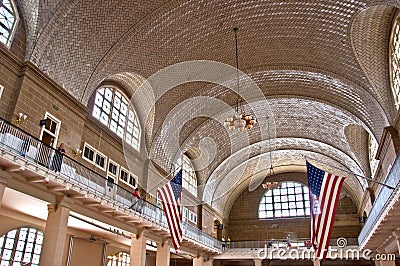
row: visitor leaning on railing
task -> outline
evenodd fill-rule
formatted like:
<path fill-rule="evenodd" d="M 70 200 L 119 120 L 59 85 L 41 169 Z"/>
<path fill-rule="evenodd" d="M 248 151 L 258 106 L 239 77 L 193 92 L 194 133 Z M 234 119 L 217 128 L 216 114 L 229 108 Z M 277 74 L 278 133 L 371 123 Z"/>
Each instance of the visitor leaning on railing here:
<path fill-rule="evenodd" d="M 62 178 L 94 194 L 121 204 L 123 207 L 128 208 L 132 205 L 132 192 L 114 183 L 110 184 L 106 178 L 88 168 L 65 154 L 62 157 L 57 155 L 57 151 L 53 148 L 45 144 L 38 139 L 28 133 L 4 120 L 0 118 L 0 147 L 4 148 L 37 164 L 41 167 L 45 168 Z M 149 220 L 156 222 L 164 227 L 168 227 L 164 213 L 160 208 L 144 199 L 140 199 L 140 208 L 136 208 L 134 211 Z M 203 232 L 190 224 L 185 224 L 183 232 L 186 237 L 193 239 L 207 246 L 221 248 L 220 242 L 211 236 Z M 53 166 L 57 163 L 57 168 L 51 167 Z M 61 167 L 58 166 L 61 161 Z"/>

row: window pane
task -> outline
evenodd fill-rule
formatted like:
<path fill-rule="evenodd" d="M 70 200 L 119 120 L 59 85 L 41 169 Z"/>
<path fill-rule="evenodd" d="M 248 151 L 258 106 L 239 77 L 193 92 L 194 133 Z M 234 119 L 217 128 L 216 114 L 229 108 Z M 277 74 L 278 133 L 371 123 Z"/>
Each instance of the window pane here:
<path fill-rule="evenodd" d="M 1 237 L 0 244 L 0 251 L 2 251 L 1 265 L 22 265 L 26 264 L 33 265 L 38 265 L 40 256 L 41 248 L 41 244 L 38 244 L 38 242 L 42 243 L 43 239 L 43 233 L 34 228 L 20 228 L 11 231 Z M 37 244 L 40 247 L 34 249 Z M 10 262 L 15 261 L 12 263 Z"/>
<path fill-rule="evenodd" d="M 15 8 L 13 4 L 9 1 L 3 0 L 1 5 L 0 6 L 0 42 L 1 42 L 5 45 L 9 46 L 11 44 L 11 40 L 10 38 L 12 35 L 13 31 L 15 31 L 15 24 L 17 17 L 17 13 Z"/>
<path fill-rule="evenodd" d="M 284 182 L 280 184 L 280 187 L 266 191 L 264 195 L 261 200 L 259 207 L 259 218 L 272 218 L 301 216 L 308 215 L 309 213 L 308 188 L 300 183 L 294 182 Z"/>
<path fill-rule="evenodd" d="M 140 128 L 138 119 L 136 117 L 134 110 L 130 110 L 129 102 L 125 96 L 117 89 L 109 87 L 97 89 L 96 94 L 95 101 L 92 112 L 92 115 L 97 119 L 110 128 L 110 130 L 117 134 L 117 136 L 124 140 L 129 144 L 136 149 L 139 149 Z"/>

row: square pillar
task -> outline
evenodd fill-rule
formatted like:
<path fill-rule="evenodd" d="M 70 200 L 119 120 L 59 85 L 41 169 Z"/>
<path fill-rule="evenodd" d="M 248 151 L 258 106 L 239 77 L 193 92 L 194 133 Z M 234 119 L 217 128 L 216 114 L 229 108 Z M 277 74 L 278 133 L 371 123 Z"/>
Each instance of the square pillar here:
<path fill-rule="evenodd" d="M 67 227 L 70 210 L 72 202 L 68 198 L 63 199 L 57 204 L 48 204 L 48 214 L 44 236 L 43 247 L 40 259 L 40 265 L 63 266 L 62 261 L 64 256 L 66 240 L 67 236 Z"/>
<path fill-rule="evenodd" d="M 320 266 L 321 264 L 319 259 L 315 259 L 317 260 L 313 260 L 313 266 Z"/>
<path fill-rule="evenodd" d="M 166 240 L 165 242 L 161 243 L 157 243 L 156 265 L 157 266 L 169 266 L 170 264 L 170 246 Z"/>
<path fill-rule="evenodd" d="M 141 266 L 145 266 L 146 264 L 146 242 L 147 238 L 146 238 L 143 233 L 143 229 L 136 235 L 132 235 L 131 239 L 130 258 L 130 265 Z"/>
<path fill-rule="evenodd" d="M 2 200 L 4 195 L 5 187 L 6 189 L 6 184 L 0 182 L 0 206 L 1 208 Z"/>
<path fill-rule="evenodd" d="M 196 258 L 193 258 L 193 266 L 213 266 L 213 260 L 214 259 L 210 258 L 207 259 L 202 256 L 200 256 Z"/>
<path fill-rule="evenodd" d="M 254 265 L 257 266 L 262 266 L 262 260 L 260 259 L 254 259 Z"/>
<path fill-rule="evenodd" d="M 7 171 L 0 170 L 0 206 L 1 208 L 2 200 L 4 195 L 5 189 L 7 186 L 8 181 L 11 176 L 11 173 L 5 172 Z"/>

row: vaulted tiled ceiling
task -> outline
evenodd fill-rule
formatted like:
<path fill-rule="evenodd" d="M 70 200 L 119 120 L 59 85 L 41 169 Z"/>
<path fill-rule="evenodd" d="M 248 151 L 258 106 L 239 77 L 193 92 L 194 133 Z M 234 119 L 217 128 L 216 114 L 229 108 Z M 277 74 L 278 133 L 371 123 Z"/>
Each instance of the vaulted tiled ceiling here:
<path fill-rule="evenodd" d="M 209 97 L 233 106 L 236 95 L 228 88 L 207 82 L 204 77 L 197 79 L 187 73 L 173 73 L 177 76 L 184 75 L 180 80 L 181 84 L 160 95 L 147 92 L 146 97 L 137 97 L 134 103 L 137 107 L 146 136 L 146 148 L 150 150 L 151 159 L 166 169 L 177 153 L 173 146 L 169 150 L 168 141 L 174 135 L 185 153 L 198 155 L 195 165 L 200 165 L 197 173 L 206 201 L 217 200 L 206 195 L 225 194 L 230 196 L 219 197 L 218 210 L 229 212 L 223 206 L 235 200 L 235 193 L 229 193 L 231 187 L 246 183 L 255 172 L 254 160 L 259 160 L 261 173 L 270 165 L 269 152 L 273 150 L 273 166 L 283 171 L 305 170 L 304 154 L 361 174 L 370 172 L 367 165 L 357 160 L 366 156 L 354 153 L 360 149 L 353 149 L 356 130 L 344 132 L 347 125 L 359 125 L 379 139 L 383 128 L 391 123 L 396 113 L 389 85 L 388 44 L 391 23 L 395 9 L 400 6 L 400 1 L 314 1 L 300 0 L 278 1 L 225 1 L 221 0 L 193 1 L 28 1 L 17 1 L 25 23 L 28 38 L 26 59 L 31 61 L 85 105 L 101 81 L 110 80 L 123 87 L 129 93 L 146 89 L 137 87 L 141 80 L 156 76 L 164 67 L 192 60 L 211 60 L 235 66 L 235 48 L 233 28 L 238 27 L 239 68 L 255 82 L 264 97 L 247 96 L 255 113 L 264 115 L 270 126 L 261 123 L 247 133 L 229 133 L 222 123 L 225 117 L 233 112 L 225 107 L 208 114 L 204 110 L 188 120 L 188 110 L 200 109 L 207 105 L 204 97 Z M 350 178 L 346 182 L 359 196 L 363 188 L 363 183 Z M 249 163 L 239 177 L 235 171 L 245 162 Z M 241 90 L 246 92 L 247 82 L 241 81 Z M 225 84 L 234 84 L 234 75 Z M 272 137 L 273 149 L 267 148 Z M 177 106 L 186 108 L 177 112 Z M 148 120 L 143 114 L 152 115 Z M 151 99 L 157 99 L 153 107 Z M 236 145 L 239 139 L 244 145 Z M 166 131 L 173 135 L 165 136 Z"/>

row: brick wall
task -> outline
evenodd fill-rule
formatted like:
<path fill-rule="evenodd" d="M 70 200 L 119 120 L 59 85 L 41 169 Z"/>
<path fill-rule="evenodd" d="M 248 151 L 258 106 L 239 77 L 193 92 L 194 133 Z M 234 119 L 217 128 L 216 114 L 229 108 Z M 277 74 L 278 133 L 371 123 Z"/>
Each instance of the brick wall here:
<path fill-rule="evenodd" d="M 266 190 L 260 186 L 259 188 L 251 192 L 247 190 L 242 192 L 234 204 L 231 210 L 227 233 L 233 241 L 256 240 L 263 240 L 272 238 L 277 239 L 282 239 L 288 234 L 300 238 L 310 238 L 310 217 L 279 219 L 258 219 L 258 210 L 260 201 Z M 361 226 L 358 220 L 357 208 L 350 197 L 345 192 L 338 204 L 337 214 L 334 228 L 332 232 L 332 238 L 341 237 L 357 237 L 359 233 Z M 278 175 L 268 180 L 275 181 L 296 181 L 304 184 L 306 181 L 305 173 L 287 173 Z"/>

